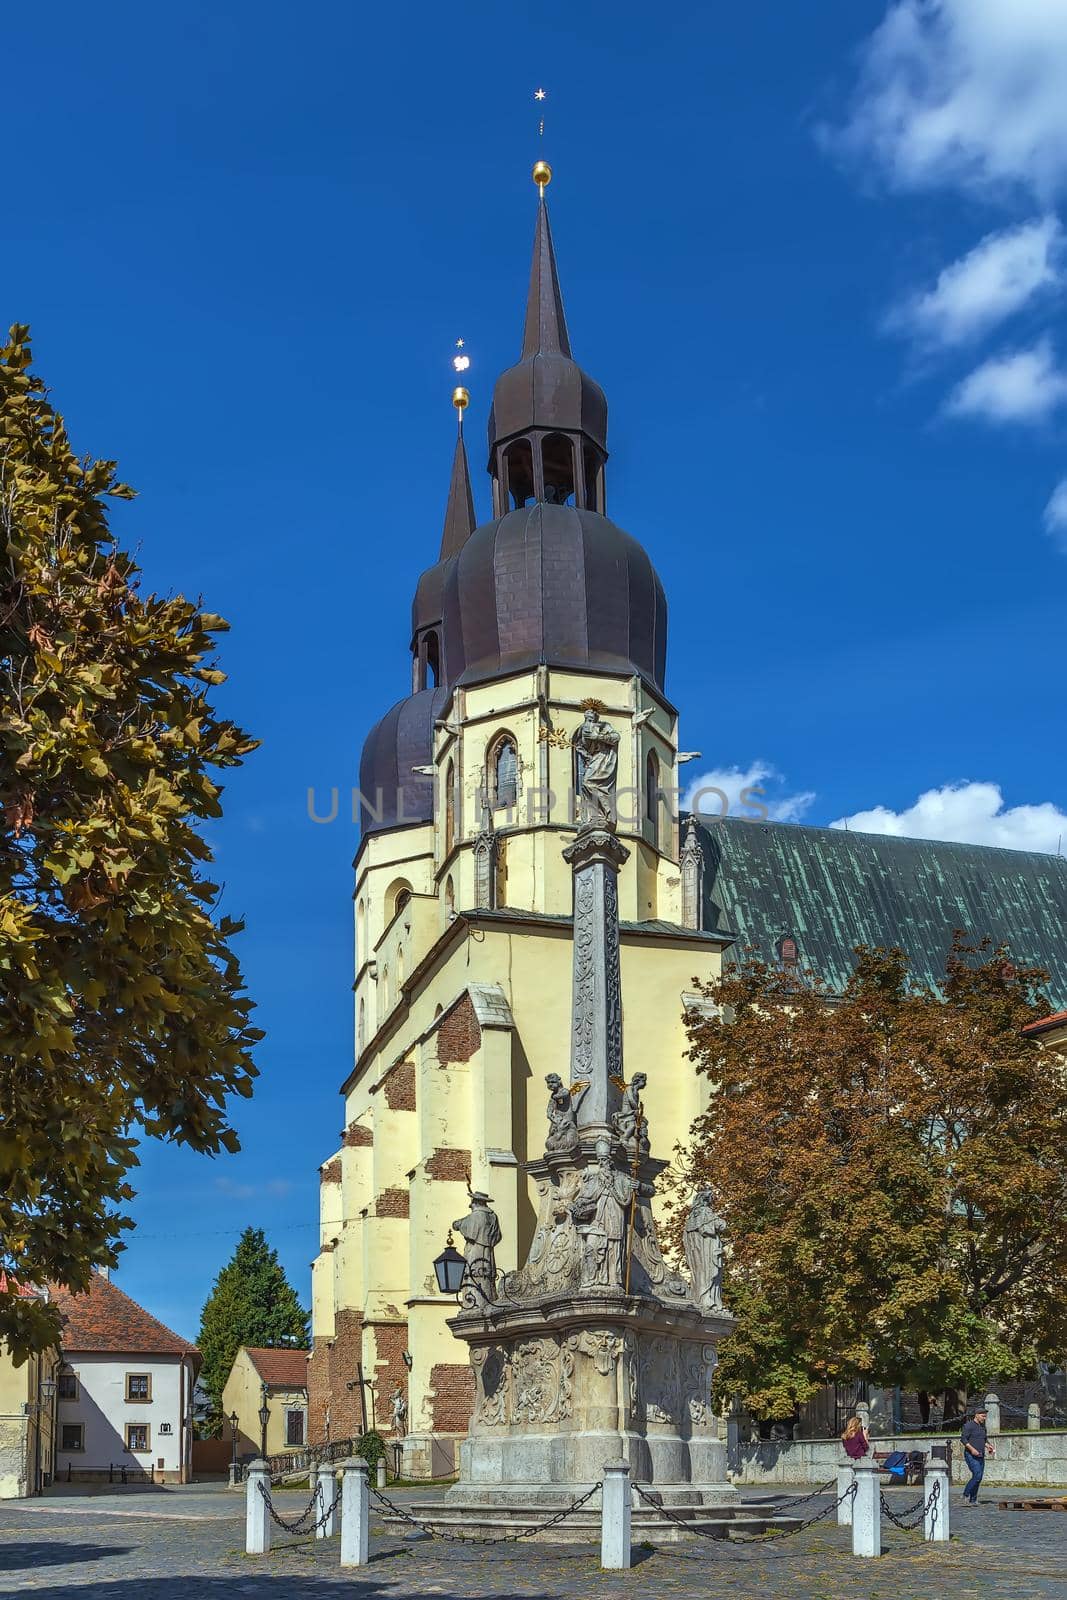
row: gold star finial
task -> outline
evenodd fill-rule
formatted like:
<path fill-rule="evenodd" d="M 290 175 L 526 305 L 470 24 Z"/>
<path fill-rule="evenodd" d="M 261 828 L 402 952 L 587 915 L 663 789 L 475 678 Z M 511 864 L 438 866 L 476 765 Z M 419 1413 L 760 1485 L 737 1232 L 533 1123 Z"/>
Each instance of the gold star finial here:
<path fill-rule="evenodd" d="M 454 370 L 457 374 L 464 372 L 470 368 L 470 358 L 465 352 L 465 340 L 461 338 L 455 341 L 455 350 L 460 353 L 453 356 L 452 363 Z"/>

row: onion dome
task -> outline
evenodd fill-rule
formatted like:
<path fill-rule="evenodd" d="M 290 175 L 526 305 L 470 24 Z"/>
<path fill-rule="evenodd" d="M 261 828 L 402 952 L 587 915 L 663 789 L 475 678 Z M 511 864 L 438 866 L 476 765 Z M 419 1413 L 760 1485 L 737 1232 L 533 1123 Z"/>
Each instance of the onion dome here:
<path fill-rule="evenodd" d="M 414 768 L 432 764 L 434 724 L 443 712 L 448 692 L 442 687 L 421 690 L 395 704 L 371 730 L 363 744 L 359 782 L 362 835 L 394 827 L 432 821 L 434 814 L 434 786 L 432 774 L 414 772 Z"/>
<path fill-rule="evenodd" d="M 447 570 L 444 585 L 444 632 L 445 674 L 449 684 L 483 681 L 541 664 L 641 677 L 662 692 L 665 672 L 667 612 L 664 590 L 647 553 L 637 541 L 599 513 L 575 506 L 541 503 L 508 513 L 476 530 Z"/>

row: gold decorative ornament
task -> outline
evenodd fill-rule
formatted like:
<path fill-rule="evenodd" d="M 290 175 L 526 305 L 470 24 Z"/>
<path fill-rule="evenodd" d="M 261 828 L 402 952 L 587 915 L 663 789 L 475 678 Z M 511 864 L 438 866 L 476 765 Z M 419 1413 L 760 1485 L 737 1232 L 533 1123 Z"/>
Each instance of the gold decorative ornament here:
<path fill-rule="evenodd" d="M 565 730 L 554 730 L 545 724 L 541 724 L 538 729 L 538 742 L 547 743 L 562 748 L 568 748 L 570 741 L 569 737 Z"/>
<path fill-rule="evenodd" d="M 552 170 L 549 164 L 543 160 L 538 160 L 533 167 L 532 174 L 533 180 L 537 186 L 542 197 L 545 189 L 552 179 Z"/>
<path fill-rule="evenodd" d="M 452 396 L 452 403 L 456 410 L 462 421 L 462 414 L 465 409 L 469 405 L 470 399 L 469 391 L 463 386 L 457 386 L 454 390 Z"/>
<path fill-rule="evenodd" d="M 583 711 L 593 710 L 601 715 L 606 709 L 603 703 L 598 699 L 594 697 L 584 699 L 580 702 L 580 706 Z"/>

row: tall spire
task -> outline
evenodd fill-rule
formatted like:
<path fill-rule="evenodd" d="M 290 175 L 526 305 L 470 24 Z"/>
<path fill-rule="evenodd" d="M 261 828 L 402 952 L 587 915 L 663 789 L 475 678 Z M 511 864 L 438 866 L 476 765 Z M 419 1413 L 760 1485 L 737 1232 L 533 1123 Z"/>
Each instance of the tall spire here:
<path fill-rule="evenodd" d="M 539 183 L 540 194 L 522 351 L 520 360 L 525 360 L 538 354 L 556 354 L 571 358 L 571 350 L 562 299 L 543 184 Z"/>
<path fill-rule="evenodd" d="M 439 557 L 441 561 L 459 553 L 475 527 L 475 516 L 472 492 L 462 427 L 460 422 L 454 456 Z"/>

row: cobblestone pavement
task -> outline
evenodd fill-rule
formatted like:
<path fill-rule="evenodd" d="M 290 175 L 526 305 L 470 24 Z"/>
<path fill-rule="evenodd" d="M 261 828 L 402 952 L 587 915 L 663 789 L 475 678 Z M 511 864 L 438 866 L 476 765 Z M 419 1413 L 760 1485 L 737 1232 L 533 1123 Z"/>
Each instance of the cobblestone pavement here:
<path fill-rule="evenodd" d="M 598 1549 L 521 1543 L 490 1548 L 401 1539 L 375 1532 L 370 1566 L 340 1573 L 338 1541 L 279 1540 L 268 1557 L 244 1556 L 242 1505 L 238 1497 L 194 1493 L 154 1498 L 50 1500 L 0 1503 L 0 1597 L 30 1594 L 40 1600 L 222 1600 L 251 1594 L 258 1600 L 310 1600 L 337 1596 L 339 1585 L 361 1600 L 403 1600 L 425 1594 L 456 1600 L 558 1600 L 593 1594 L 600 1600 L 627 1600 L 654 1594 L 678 1600 L 728 1600 L 778 1594 L 791 1600 L 928 1600 L 948 1594 L 956 1600 L 1061 1600 L 1067 1584 L 1067 1514 L 1000 1512 L 992 1502 L 962 1511 L 953 1496 L 954 1538 L 947 1549 L 884 1525 L 885 1554 L 874 1563 L 851 1557 L 848 1532 L 826 1522 L 789 1538 L 739 1545 L 693 1539 L 680 1546 L 636 1552 L 636 1566 L 628 1573 L 601 1573 Z M 282 1515 L 293 1516 L 307 1501 L 299 1493 L 276 1497 Z M 898 1514 L 914 1497 L 903 1491 L 890 1499 Z M 418 1497 L 405 1497 L 415 1510 Z"/>

